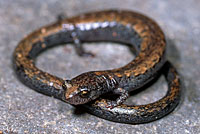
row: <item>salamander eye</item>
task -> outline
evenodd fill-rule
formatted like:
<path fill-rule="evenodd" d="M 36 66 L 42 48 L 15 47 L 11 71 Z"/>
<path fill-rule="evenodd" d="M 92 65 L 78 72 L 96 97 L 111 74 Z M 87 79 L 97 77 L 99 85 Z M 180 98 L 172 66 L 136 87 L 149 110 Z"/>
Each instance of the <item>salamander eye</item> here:
<path fill-rule="evenodd" d="M 80 96 L 84 98 L 88 97 L 90 93 L 88 90 L 83 90 L 80 92 Z"/>

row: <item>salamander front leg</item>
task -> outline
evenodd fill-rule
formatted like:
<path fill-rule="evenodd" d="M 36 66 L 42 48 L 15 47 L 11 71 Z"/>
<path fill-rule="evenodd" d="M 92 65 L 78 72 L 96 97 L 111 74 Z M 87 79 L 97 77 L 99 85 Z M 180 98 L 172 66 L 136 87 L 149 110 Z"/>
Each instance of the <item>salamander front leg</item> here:
<path fill-rule="evenodd" d="M 120 97 L 115 100 L 117 101 L 111 101 L 107 106 L 107 108 L 113 108 L 123 103 L 129 96 L 129 95 L 128 91 L 122 88 L 118 88 L 114 90 L 113 93 L 121 95 L 119 96 Z"/>
<path fill-rule="evenodd" d="M 80 40 L 79 39 L 77 34 L 74 30 L 74 32 L 72 32 L 71 36 L 72 36 L 75 46 L 76 51 L 79 56 L 88 57 L 94 57 L 95 55 L 94 54 L 90 52 L 86 52 L 83 47 Z"/>

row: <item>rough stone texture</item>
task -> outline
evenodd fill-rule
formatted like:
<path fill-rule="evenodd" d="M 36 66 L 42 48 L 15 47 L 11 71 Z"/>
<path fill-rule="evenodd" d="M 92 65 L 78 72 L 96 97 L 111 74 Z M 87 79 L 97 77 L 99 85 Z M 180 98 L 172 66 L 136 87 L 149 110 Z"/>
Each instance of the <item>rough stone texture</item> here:
<path fill-rule="evenodd" d="M 154 133 L 178 133 L 182 134 L 189 133 L 195 134 L 200 133 L 200 68 L 200 62 L 199 58 L 200 48 L 199 40 L 200 34 L 200 16 L 199 12 L 200 4 L 200 0 L 150 0 L 144 0 L 140 1 L 136 0 L 117 0 L 113 1 L 103 0 L 51 0 L 47 1 L 33 0 L 20 0 L 16 1 L 10 0 L 1 0 L 0 3 L 0 92 L 0 130 L 6 133 L 85 133 L 90 133 L 94 134 L 103 133 L 132 133 L 136 134 L 145 133 L 149 134 Z M 159 120 L 150 123 L 138 125 L 130 125 L 111 122 L 91 115 L 53 98 L 38 93 L 23 85 L 16 77 L 12 67 L 12 53 L 17 44 L 25 35 L 42 26 L 56 20 L 56 15 L 63 12 L 70 16 L 79 14 L 85 12 L 97 10 L 109 9 L 110 8 L 115 8 L 135 10 L 145 14 L 151 17 L 157 21 L 164 31 L 168 40 L 168 58 L 176 67 L 182 76 L 183 92 L 183 98 L 181 103 L 177 109 L 167 116 Z M 124 65 L 133 58 L 128 48 L 122 45 L 116 45 L 106 42 L 104 43 L 91 43 L 91 45 L 86 44 L 86 48 L 96 54 L 97 58 L 81 58 L 76 55 L 73 47 L 69 45 L 65 46 L 60 46 L 49 50 L 41 55 L 37 61 L 37 65 L 41 68 L 51 73 L 64 78 L 71 78 L 83 72 L 91 70 L 114 68 Z M 153 86 L 130 98 L 126 103 L 139 104 L 144 104 L 155 101 L 162 97 L 166 93 L 167 87 L 165 80 L 162 76 Z"/>

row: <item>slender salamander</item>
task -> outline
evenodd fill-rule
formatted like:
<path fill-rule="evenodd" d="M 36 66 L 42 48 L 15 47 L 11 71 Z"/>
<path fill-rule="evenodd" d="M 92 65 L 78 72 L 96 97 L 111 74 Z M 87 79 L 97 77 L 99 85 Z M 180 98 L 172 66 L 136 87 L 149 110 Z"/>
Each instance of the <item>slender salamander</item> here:
<path fill-rule="evenodd" d="M 134 124 L 148 122 L 162 117 L 174 109 L 178 103 L 180 97 L 179 78 L 174 68 L 169 63 L 166 63 L 165 53 L 166 43 L 164 34 L 158 25 L 151 19 L 141 14 L 130 11 L 109 10 L 83 14 L 79 16 L 59 20 L 53 24 L 41 28 L 24 37 L 19 43 L 14 52 L 13 60 L 15 72 L 22 82 L 31 88 L 41 93 L 54 97 L 73 105 L 85 104 L 83 106 L 92 113 L 100 117 L 117 122 L 130 123 Z M 81 74 L 70 80 L 63 80 L 63 79 L 43 71 L 36 67 L 34 60 L 42 51 L 53 46 L 66 43 L 74 43 L 77 53 L 82 56 L 91 55 L 91 53 L 85 52 L 82 46 L 82 42 L 98 42 L 101 41 L 106 41 L 122 43 L 131 45 L 135 48 L 136 58 L 126 65 L 116 69 L 99 71 L 92 71 Z M 129 106 L 122 104 L 128 97 L 130 91 L 137 89 L 154 79 L 158 71 L 162 68 L 165 63 L 168 64 L 165 75 L 169 85 L 169 90 L 164 98 L 154 103 L 138 106 Z M 119 95 L 116 101 L 112 101 L 98 98 L 103 94 L 107 93 L 112 92 Z"/>

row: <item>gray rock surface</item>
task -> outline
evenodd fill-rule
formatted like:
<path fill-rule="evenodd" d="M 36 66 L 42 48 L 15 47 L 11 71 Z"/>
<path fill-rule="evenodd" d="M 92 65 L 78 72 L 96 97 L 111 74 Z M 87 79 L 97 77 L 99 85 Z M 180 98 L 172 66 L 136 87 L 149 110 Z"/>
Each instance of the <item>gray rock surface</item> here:
<path fill-rule="evenodd" d="M 200 48 L 199 38 L 200 36 L 200 0 L 150 0 L 144 0 L 140 1 L 136 0 L 117 0 L 113 1 L 105 0 L 50 0 L 46 1 L 34 0 L 20 0 L 16 1 L 10 0 L 1 0 L 0 3 L 0 131 L 7 133 L 75 133 L 80 134 L 85 133 L 98 134 L 105 133 L 109 134 L 114 133 L 127 133 L 140 134 L 144 133 L 148 134 L 159 133 L 197 134 L 200 133 L 200 60 L 199 58 Z M 138 125 L 130 125 L 111 122 L 94 116 L 87 113 L 81 112 L 70 105 L 55 99 L 38 93 L 23 85 L 16 77 L 12 67 L 12 53 L 17 44 L 25 35 L 38 28 L 44 25 L 55 21 L 57 14 L 64 13 L 70 16 L 76 15 L 85 12 L 97 10 L 109 9 L 116 8 L 134 10 L 145 14 L 157 21 L 164 31 L 168 40 L 168 59 L 175 65 L 182 77 L 183 89 L 183 98 L 181 103 L 177 109 L 167 116 L 159 120 L 150 123 Z M 71 78 L 83 72 L 91 70 L 114 68 L 124 65 L 134 57 L 127 47 L 106 42 L 96 43 L 85 44 L 86 48 L 96 54 L 97 58 L 80 58 L 75 54 L 74 49 L 71 45 L 61 46 L 51 49 L 40 55 L 37 60 L 37 65 L 41 68 L 46 71 L 64 78 Z M 131 97 L 126 103 L 139 104 L 144 104 L 155 101 L 164 96 L 167 90 L 167 84 L 162 76 L 154 85 L 141 93 Z"/>

